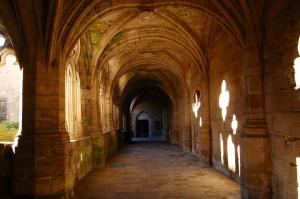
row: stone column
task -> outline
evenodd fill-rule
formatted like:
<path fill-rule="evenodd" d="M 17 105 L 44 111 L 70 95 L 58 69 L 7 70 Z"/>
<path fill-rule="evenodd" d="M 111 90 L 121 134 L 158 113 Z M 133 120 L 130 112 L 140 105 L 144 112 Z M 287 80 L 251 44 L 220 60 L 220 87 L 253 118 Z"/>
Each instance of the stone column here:
<path fill-rule="evenodd" d="M 202 91 L 201 89 L 202 97 L 201 113 L 202 121 L 202 127 L 200 127 L 200 158 L 203 163 L 207 165 L 212 165 L 212 140 L 210 122 L 210 116 L 209 109 L 210 105 L 209 96 L 208 82 L 203 79 L 202 82 Z"/>
<path fill-rule="evenodd" d="M 200 158 L 201 162 L 205 164 L 206 165 L 211 165 L 211 142 L 210 129 L 206 127 L 202 127 L 200 131 L 200 135 L 199 139 L 201 140 L 199 142 L 200 146 Z"/>
<path fill-rule="evenodd" d="M 100 134 L 101 131 L 102 133 L 101 126 L 101 120 L 99 116 L 99 109 L 98 100 L 96 94 L 93 94 L 94 91 L 91 89 L 87 89 L 83 88 L 82 90 L 81 88 L 81 101 L 82 121 L 82 133 L 80 137 L 83 137 L 96 135 Z"/>
<path fill-rule="evenodd" d="M 241 138 L 241 180 L 242 198 L 249 199 L 266 199 L 271 198 L 270 163 L 270 148 L 269 137 L 266 124 L 265 112 L 264 89 L 262 71 L 263 71 L 262 56 L 262 50 L 260 46 L 256 44 L 257 42 L 248 37 L 247 44 L 247 49 L 246 53 L 247 65 L 245 69 L 246 93 L 247 118 L 246 122 L 243 126 Z"/>
<path fill-rule="evenodd" d="M 108 124 L 110 135 L 111 141 L 110 145 L 111 145 L 110 151 L 111 153 L 115 153 L 117 151 L 118 145 L 118 137 L 117 133 L 118 129 L 115 127 L 113 107 L 113 103 L 114 103 L 111 98 L 109 98 L 107 99 L 107 103 L 108 109 L 107 107 L 108 114 L 107 112 L 108 120 Z"/>
<path fill-rule="evenodd" d="M 192 150 L 192 137 L 191 120 L 191 115 L 192 109 L 187 95 L 186 95 L 182 102 L 183 103 L 184 101 L 184 106 L 181 111 L 183 111 L 184 114 L 180 115 L 179 120 L 181 120 L 183 121 L 182 125 L 183 129 L 181 129 L 183 134 L 183 150 L 186 152 L 191 152 Z"/>
<path fill-rule="evenodd" d="M 64 121 L 64 83 L 63 85 L 64 74 L 57 65 L 48 67 L 47 61 L 43 56 L 44 48 L 41 46 L 27 45 L 26 51 L 27 53 L 21 63 L 24 68 L 23 91 L 23 113 L 22 134 L 19 139 L 19 143 L 16 149 L 13 186 L 14 188 L 14 195 L 24 197 L 33 197 L 58 196 L 67 197 L 72 194 L 73 183 L 72 178 L 68 178 L 66 170 L 68 163 L 68 154 L 66 148 L 69 138 L 65 130 Z"/>
<path fill-rule="evenodd" d="M 96 90 L 93 90 L 93 88 L 82 88 L 81 91 L 81 100 L 82 122 L 82 132 L 80 136 L 81 138 L 86 137 L 90 137 L 92 141 L 93 159 L 93 167 L 96 168 L 105 165 L 106 157 L 105 140 L 101 127 L 101 123 L 99 105 Z"/>

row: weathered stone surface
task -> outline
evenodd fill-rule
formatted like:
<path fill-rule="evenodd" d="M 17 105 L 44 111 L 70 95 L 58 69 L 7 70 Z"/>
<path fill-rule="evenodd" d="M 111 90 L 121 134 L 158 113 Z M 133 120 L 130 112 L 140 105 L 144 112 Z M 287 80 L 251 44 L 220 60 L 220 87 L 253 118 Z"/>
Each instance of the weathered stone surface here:
<path fill-rule="evenodd" d="M 72 196 L 74 186 L 93 169 L 104 166 L 110 156 L 116 152 L 121 142 L 136 135 L 138 115 L 143 111 L 149 112 L 151 120 L 149 124 L 150 132 L 180 146 L 182 150 L 192 152 L 205 164 L 213 166 L 241 184 L 241 197 L 246 199 L 297 198 L 299 166 L 296 161 L 300 153 L 299 130 L 300 92 L 293 88 L 295 84 L 293 66 L 294 59 L 298 56 L 297 45 L 300 33 L 300 1 L 210 1 L 188 0 L 173 1 L 167 0 L 153 0 L 149 1 L 131 0 L 94 1 L 64 0 L 54 3 L 50 1 L 31 2 L 22 1 L 15 3 L 3 0 L 0 5 L 0 33 L 6 37 L 5 47 L 0 46 L 0 97 L 6 98 L 8 102 L 0 102 L 0 120 L 9 119 L 19 115 L 10 99 L 19 97 L 15 77 L 8 74 L 19 71 L 18 67 L 6 68 L 3 51 L 15 52 L 24 74 L 23 85 L 23 109 L 22 132 L 12 162 L 0 154 L 1 171 L 0 182 L 12 181 L 14 195 L 22 197 L 68 198 Z M 174 179 L 175 186 L 165 183 L 167 192 L 153 194 L 148 197 L 175 198 L 192 198 L 194 192 L 205 198 L 219 198 L 219 195 L 199 193 L 198 182 L 184 178 Z M 126 183 L 120 184 L 117 191 L 111 183 L 115 179 L 107 179 L 107 184 L 101 184 L 110 191 L 103 193 L 103 197 L 123 198 L 121 193 L 132 187 Z M 227 83 L 226 90 L 230 93 L 226 116 L 223 121 L 220 105 L 221 84 L 224 79 Z M 159 190 L 166 180 L 153 174 L 153 182 L 143 184 L 154 190 Z M 146 193 L 137 189 L 141 181 L 130 178 L 135 187 L 126 196 L 135 198 L 134 191 L 148 198 Z M 233 114 L 239 123 L 235 134 L 232 128 Z M 211 181 L 206 175 L 200 187 L 207 191 L 205 182 Z M 121 137 L 120 131 L 128 130 L 128 138 Z M 174 173 L 166 168 L 157 168 L 152 164 L 153 169 Z M 199 109 L 193 113 L 196 102 L 201 102 Z M 7 164 L 13 164 L 13 176 L 8 168 Z M 121 174 L 128 177 L 126 173 L 114 172 L 111 177 Z M 157 94 L 143 101 L 152 91 Z M 167 165 L 171 171 L 174 165 Z M 194 97 L 199 91 L 199 99 Z M 178 161 L 178 165 L 186 163 Z"/>
<path fill-rule="evenodd" d="M 122 149 L 119 154 L 112 157 L 106 167 L 94 170 L 83 179 L 75 190 L 75 198 L 90 198 L 92 197 L 115 198 L 200 198 L 215 199 L 224 197 L 233 198 L 240 198 L 240 188 L 235 182 L 211 168 L 203 167 L 198 158 L 190 153 L 183 153 L 179 147 L 165 143 L 134 143 Z"/>
<path fill-rule="evenodd" d="M 5 121 L 7 118 L 7 99 L 2 97 L 1 99 L 0 97 L 0 122 Z"/>

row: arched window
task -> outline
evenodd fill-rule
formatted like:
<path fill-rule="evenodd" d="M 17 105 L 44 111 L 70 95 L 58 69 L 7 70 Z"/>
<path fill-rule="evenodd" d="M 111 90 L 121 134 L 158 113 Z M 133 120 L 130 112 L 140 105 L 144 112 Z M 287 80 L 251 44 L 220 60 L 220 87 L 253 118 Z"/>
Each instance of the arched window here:
<path fill-rule="evenodd" d="M 76 72 L 74 68 L 69 64 L 66 69 L 65 76 L 65 113 L 66 129 L 70 136 L 71 140 L 75 140 L 79 138 L 79 135 L 81 131 L 81 97 L 80 80 L 78 72 Z"/>
<path fill-rule="evenodd" d="M 229 105 L 229 91 L 227 89 L 227 85 L 225 80 L 223 80 L 222 83 L 221 88 L 221 92 L 219 98 L 219 106 L 221 110 L 222 116 L 223 121 L 225 122 L 226 117 L 227 113 L 227 108 Z"/>
<path fill-rule="evenodd" d="M 300 38 L 299 36 L 298 45 L 298 53 L 299 57 L 297 57 L 294 61 L 294 72 L 295 84 L 296 84 L 294 88 L 297 89 L 299 89 L 300 87 Z"/>
<path fill-rule="evenodd" d="M 23 79 L 23 71 L 20 67 L 15 54 L 15 51 L 9 48 L 5 47 L 2 40 L 3 46 L 0 45 L 0 77 L 1 81 L 0 86 L 0 142 L 13 142 L 13 150 L 18 144 L 18 138 L 21 134 L 22 124 L 22 101 Z"/>

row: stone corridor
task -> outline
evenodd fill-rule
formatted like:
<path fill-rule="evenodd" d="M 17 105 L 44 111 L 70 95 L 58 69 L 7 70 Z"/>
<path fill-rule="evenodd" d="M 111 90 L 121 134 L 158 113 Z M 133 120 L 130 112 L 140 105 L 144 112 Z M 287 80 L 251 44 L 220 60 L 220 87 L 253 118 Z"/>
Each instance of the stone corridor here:
<path fill-rule="evenodd" d="M 193 198 L 292 199 L 300 199 L 300 0 L 49 0 L 1 0 L 0 7 L 0 197 L 45 199 L 98 198 L 150 198 L 177 199 Z M 127 145 L 132 139 L 142 141 L 149 139 L 156 142 L 140 142 Z"/>
<path fill-rule="evenodd" d="M 79 183 L 75 188 L 75 199 L 82 199 L 146 199 L 211 199 L 236 199 L 240 198 L 240 186 L 229 178 L 212 168 L 206 167 L 200 163 L 197 157 L 189 153 L 182 152 L 180 147 L 162 142 L 138 142 L 126 146 L 118 153 L 112 157 L 105 168 L 96 169 L 91 172 L 84 178 Z"/>

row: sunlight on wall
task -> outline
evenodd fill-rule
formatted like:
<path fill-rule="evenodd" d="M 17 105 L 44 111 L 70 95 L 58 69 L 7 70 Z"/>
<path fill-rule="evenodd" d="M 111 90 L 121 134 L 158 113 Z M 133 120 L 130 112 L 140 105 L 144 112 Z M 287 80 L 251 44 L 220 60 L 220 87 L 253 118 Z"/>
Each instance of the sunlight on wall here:
<path fill-rule="evenodd" d="M 78 72 L 70 65 L 68 65 L 66 69 L 65 78 L 65 112 L 66 130 L 70 135 L 71 140 L 75 140 L 78 139 L 80 131 L 81 125 L 81 95 L 80 80 Z"/>
<path fill-rule="evenodd" d="M 224 147 L 222 135 L 220 132 L 220 146 L 221 158 L 221 162 L 224 166 L 224 148 L 222 147 Z"/>
<path fill-rule="evenodd" d="M 198 117 L 198 111 L 201 106 L 200 95 L 200 93 L 199 95 L 197 91 L 194 95 L 195 102 L 192 104 L 192 109 L 196 118 Z"/>
<path fill-rule="evenodd" d="M 226 90 L 226 81 L 224 80 L 222 81 L 221 92 L 219 98 L 219 107 L 221 108 L 222 112 L 222 118 L 224 122 L 227 114 L 227 108 L 229 104 L 229 92 L 230 91 Z"/>
<path fill-rule="evenodd" d="M 236 133 L 236 132 L 238 125 L 238 120 L 237 122 L 236 117 L 234 113 L 231 124 L 231 127 L 233 131 L 234 136 Z"/>
<path fill-rule="evenodd" d="M 6 40 L 4 36 L 1 34 L 0 35 L 0 48 L 4 46 Z"/>
<path fill-rule="evenodd" d="M 227 147 L 228 163 L 228 168 L 233 172 L 237 171 L 236 170 L 235 159 L 235 147 L 233 142 L 232 141 L 232 137 L 230 134 L 227 140 Z"/>
<path fill-rule="evenodd" d="M 239 172 L 239 176 L 241 176 L 241 162 L 240 158 L 241 160 L 240 151 L 240 146 L 239 144 L 237 148 L 238 154 L 238 162 Z"/>
<path fill-rule="evenodd" d="M 298 199 L 300 199 L 300 157 L 298 157 L 296 158 L 297 172 L 297 181 L 298 191 L 297 189 L 298 195 Z"/>
<path fill-rule="evenodd" d="M 300 87 L 300 38 L 299 36 L 298 45 L 298 51 L 299 57 L 297 57 L 294 61 L 294 67 L 293 65 L 295 73 L 295 75 L 294 73 L 295 77 L 295 82 L 296 84 L 295 89 L 299 89 Z"/>
<path fill-rule="evenodd" d="M 200 117 L 199 120 L 199 126 L 202 127 L 202 117 Z"/>

